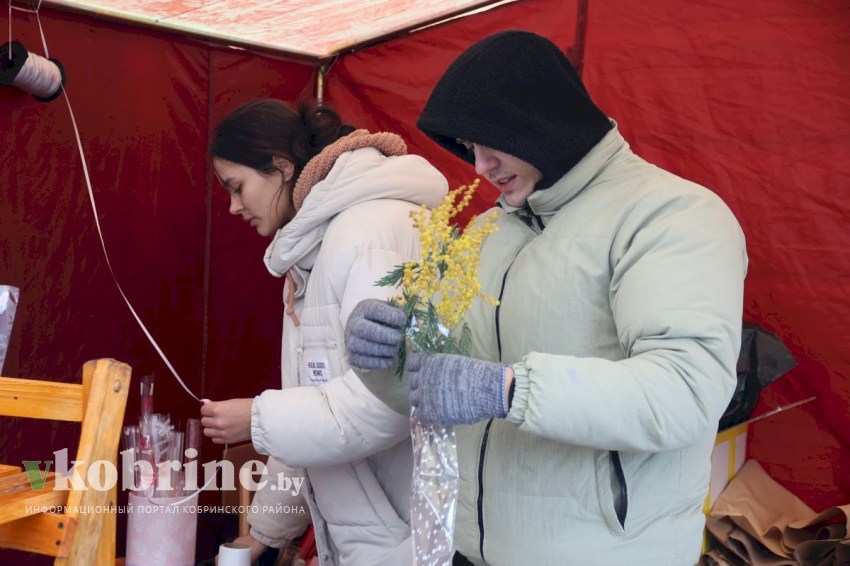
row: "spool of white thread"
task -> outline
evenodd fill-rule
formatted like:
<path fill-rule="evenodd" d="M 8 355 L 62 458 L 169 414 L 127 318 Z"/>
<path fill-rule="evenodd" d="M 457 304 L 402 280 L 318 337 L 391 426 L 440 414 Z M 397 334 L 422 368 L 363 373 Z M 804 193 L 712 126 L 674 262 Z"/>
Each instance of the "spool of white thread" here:
<path fill-rule="evenodd" d="M 64 68 L 58 60 L 52 58 L 46 59 L 36 54 L 29 53 L 21 43 L 16 42 L 0 44 L 0 85 L 14 86 L 31 94 L 38 100 L 44 102 L 49 102 L 57 97 L 65 83 L 66 77 Z"/>
<path fill-rule="evenodd" d="M 219 546 L 218 566 L 250 566 L 251 562 L 251 554 L 249 546 L 237 543 L 226 543 Z"/>

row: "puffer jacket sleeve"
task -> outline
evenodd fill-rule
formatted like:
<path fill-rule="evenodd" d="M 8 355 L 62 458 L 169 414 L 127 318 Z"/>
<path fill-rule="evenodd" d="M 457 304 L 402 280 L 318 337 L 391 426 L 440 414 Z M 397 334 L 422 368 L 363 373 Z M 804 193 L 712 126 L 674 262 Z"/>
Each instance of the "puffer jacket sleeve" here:
<path fill-rule="evenodd" d="M 252 409 L 252 440 L 258 452 L 271 454 L 292 467 L 309 467 L 333 465 L 370 456 L 395 445 L 409 436 L 409 418 L 396 412 L 373 395 L 352 370 L 348 369 L 343 375 L 317 387 L 300 387 L 283 390 L 269 390 L 256 397 Z M 343 328 L 351 311 L 360 300 L 367 298 L 385 299 L 395 294 L 394 288 L 376 287 L 374 283 L 395 267 L 409 259 L 397 251 L 370 247 L 362 251 L 351 264 L 342 293 L 340 305 L 341 324 Z M 348 368 L 348 364 L 343 360 L 342 366 Z M 345 348 L 340 348 L 341 356 Z"/>
<path fill-rule="evenodd" d="M 531 352 L 512 367 L 516 377 L 515 395 L 508 419 L 530 433 L 573 444 L 612 450 L 661 451 L 692 445 L 713 431 L 734 390 L 741 329 L 743 282 L 747 264 L 743 233 L 733 215 L 718 198 L 706 198 L 686 209 L 637 216 L 619 231 L 624 236 L 613 244 L 610 302 L 620 344 L 627 357 L 619 361 Z"/>
<path fill-rule="evenodd" d="M 287 466 L 272 458 L 268 458 L 266 484 L 257 490 L 253 498 L 248 517 L 251 535 L 257 540 L 270 547 L 279 548 L 295 538 L 303 534 L 310 522 L 310 516 L 303 492 L 306 488 L 305 479 L 302 473 Z M 278 489 L 281 485 L 290 489 Z M 286 483 L 284 478 L 289 478 L 290 482 Z"/>

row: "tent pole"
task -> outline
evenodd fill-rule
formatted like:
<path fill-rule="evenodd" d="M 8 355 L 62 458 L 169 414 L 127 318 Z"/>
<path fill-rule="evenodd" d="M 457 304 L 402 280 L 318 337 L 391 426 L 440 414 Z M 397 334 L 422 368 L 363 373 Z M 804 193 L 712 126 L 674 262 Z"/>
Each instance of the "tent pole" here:
<path fill-rule="evenodd" d="M 587 29 L 587 13 L 589 0 L 579 0 L 577 7 L 576 34 L 576 44 L 568 48 L 567 55 L 580 77 L 582 77 Z"/>
<path fill-rule="evenodd" d="M 328 66 L 325 63 L 317 68 L 316 83 L 315 98 L 317 102 L 321 105 L 323 101 L 324 92 L 325 88 L 325 82 L 326 74 L 328 70 Z"/>

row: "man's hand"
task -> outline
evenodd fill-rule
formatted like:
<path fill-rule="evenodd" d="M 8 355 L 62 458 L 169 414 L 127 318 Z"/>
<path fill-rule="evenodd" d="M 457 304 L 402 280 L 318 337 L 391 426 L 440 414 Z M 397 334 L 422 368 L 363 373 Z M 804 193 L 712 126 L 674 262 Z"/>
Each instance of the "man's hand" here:
<path fill-rule="evenodd" d="M 504 418 L 508 409 L 506 396 L 512 373 L 506 365 L 453 354 L 415 354 L 410 356 L 404 369 L 409 375 L 411 405 L 414 407 L 413 418 L 421 422 L 447 425 L 460 424 L 469 424 L 493 417 Z"/>
<path fill-rule="evenodd" d="M 357 304 L 348 319 L 345 331 L 346 352 L 351 366 L 363 369 L 390 369 L 397 364 L 399 347 L 403 339 L 402 327 L 407 320 L 403 310 L 378 299 L 366 299 Z"/>
<path fill-rule="evenodd" d="M 251 412 L 253 399 L 233 399 L 224 401 L 204 403 L 201 408 L 201 424 L 203 428 L 203 434 L 211 439 L 215 444 L 233 444 L 251 439 Z"/>

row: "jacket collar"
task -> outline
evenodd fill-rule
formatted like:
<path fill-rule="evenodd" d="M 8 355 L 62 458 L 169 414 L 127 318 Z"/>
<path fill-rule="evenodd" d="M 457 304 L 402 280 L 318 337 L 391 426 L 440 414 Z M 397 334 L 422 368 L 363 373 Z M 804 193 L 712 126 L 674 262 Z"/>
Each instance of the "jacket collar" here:
<path fill-rule="evenodd" d="M 387 157 L 374 147 L 366 147 L 343 153 L 335 161 L 327 176 L 312 187 L 295 217 L 287 224 L 278 230 L 266 251 L 264 259 L 267 268 L 272 275 L 282 277 L 293 267 L 300 267 L 298 275 L 305 277 L 312 267 L 330 221 L 339 213 L 359 203 L 379 199 L 392 199 L 403 200 L 433 208 L 441 202 L 447 191 L 447 182 L 441 174 L 418 156 L 406 155 Z"/>
<path fill-rule="evenodd" d="M 614 127 L 571 169 L 560 179 L 546 190 L 536 190 L 527 198 L 527 207 L 514 207 L 507 204 L 504 200 L 504 196 L 499 196 L 498 203 L 507 213 L 517 213 L 525 209 L 542 218 L 544 222 L 567 204 L 587 187 L 595 179 L 610 160 L 618 153 L 629 148 L 628 144 L 619 132 L 616 123 L 612 120 Z"/>

